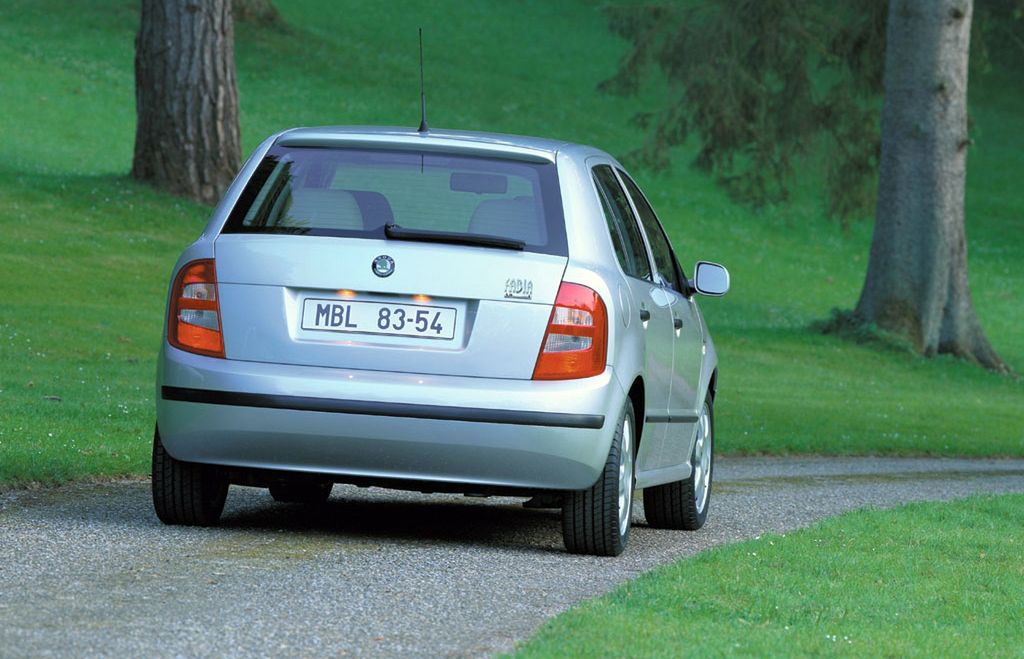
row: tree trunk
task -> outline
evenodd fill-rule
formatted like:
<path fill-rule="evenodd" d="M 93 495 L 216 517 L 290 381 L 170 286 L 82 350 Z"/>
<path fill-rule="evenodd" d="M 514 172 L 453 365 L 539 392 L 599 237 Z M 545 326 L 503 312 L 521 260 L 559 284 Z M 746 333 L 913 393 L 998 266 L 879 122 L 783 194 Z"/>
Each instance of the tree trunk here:
<path fill-rule="evenodd" d="M 136 43 L 135 69 L 136 77 L 137 127 L 132 176 L 176 194 L 184 195 L 204 203 L 215 203 L 238 171 L 241 158 L 237 84 L 235 75 L 233 26 L 230 0 L 142 0 L 141 24 Z"/>
<path fill-rule="evenodd" d="M 860 319 L 909 338 L 922 354 L 950 353 L 976 361 L 999 372 L 1009 370 L 989 344 L 976 317 L 968 283 L 964 215 L 966 157 L 968 145 L 966 99 L 972 0 L 890 0 L 886 40 L 879 191 L 874 232 L 865 284 L 855 312 Z"/>

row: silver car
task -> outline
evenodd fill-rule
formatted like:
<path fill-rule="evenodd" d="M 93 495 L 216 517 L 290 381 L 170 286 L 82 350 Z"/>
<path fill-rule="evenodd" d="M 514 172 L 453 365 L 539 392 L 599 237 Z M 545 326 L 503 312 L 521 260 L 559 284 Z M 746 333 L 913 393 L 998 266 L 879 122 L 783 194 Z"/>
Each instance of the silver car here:
<path fill-rule="evenodd" d="M 154 439 L 152 483 L 155 512 L 165 524 L 214 525 L 222 513 L 229 484 L 266 487 L 277 501 L 315 503 L 327 499 L 334 482 L 424 491 L 533 497 L 527 504 L 561 508 L 564 542 L 570 552 L 618 556 L 629 539 L 634 488 L 642 488 L 647 522 L 659 528 L 698 529 L 707 517 L 713 463 L 713 408 L 717 378 L 716 352 L 693 294 L 723 295 L 730 284 L 724 267 L 699 261 L 688 280 L 655 214 L 636 184 L 613 157 L 595 148 L 551 140 L 483 133 L 344 127 L 291 129 L 273 136 L 256 149 L 214 212 L 201 236 L 184 250 L 172 274 L 157 379 L 157 427 Z"/>

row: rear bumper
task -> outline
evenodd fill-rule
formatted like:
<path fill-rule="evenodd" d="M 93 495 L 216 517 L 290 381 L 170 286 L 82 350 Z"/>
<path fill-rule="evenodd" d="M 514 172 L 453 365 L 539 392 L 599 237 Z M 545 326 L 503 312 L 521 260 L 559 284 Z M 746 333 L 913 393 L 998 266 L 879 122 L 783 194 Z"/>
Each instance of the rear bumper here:
<path fill-rule="evenodd" d="M 590 379 L 560 382 L 544 382 L 406 374 L 271 364 L 202 357 L 164 346 L 158 369 L 157 418 L 165 449 L 176 459 L 229 466 L 329 474 L 339 478 L 422 481 L 455 485 L 533 489 L 584 489 L 595 481 L 603 468 L 625 395 L 610 371 Z"/>

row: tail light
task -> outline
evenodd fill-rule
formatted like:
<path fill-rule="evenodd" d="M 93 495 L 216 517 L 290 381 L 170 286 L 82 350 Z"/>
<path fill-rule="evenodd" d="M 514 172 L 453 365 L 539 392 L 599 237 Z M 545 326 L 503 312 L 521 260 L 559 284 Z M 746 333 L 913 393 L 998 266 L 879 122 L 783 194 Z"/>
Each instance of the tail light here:
<path fill-rule="evenodd" d="M 221 358 L 225 356 L 221 329 L 216 279 L 215 264 L 214 260 L 199 260 L 188 263 L 181 269 L 172 287 L 169 313 L 168 340 L 172 346 L 190 352 Z"/>
<path fill-rule="evenodd" d="M 533 375 L 534 380 L 555 380 L 581 378 L 597 375 L 603 372 L 606 364 L 608 328 L 606 308 L 600 296 L 594 290 L 581 285 L 563 282 L 560 286 L 538 357 Z"/>

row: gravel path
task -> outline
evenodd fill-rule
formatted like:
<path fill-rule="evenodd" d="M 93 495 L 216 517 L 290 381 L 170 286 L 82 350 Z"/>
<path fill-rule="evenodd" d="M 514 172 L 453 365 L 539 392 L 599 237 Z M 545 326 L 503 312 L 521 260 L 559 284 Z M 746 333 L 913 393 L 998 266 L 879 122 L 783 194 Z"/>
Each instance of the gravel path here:
<path fill-rule="evenodd" d="M 152 513 L 147 480 L 0 494 L 0 657 L 67 655 L 167 656 L 226 655 L 386 655 L 475 656 L 510 650 L 548 617 L 659 564 L 722 543 L 803 526 L 821 518 L 866 505 L 887 506 L 911 500 L 943 500 L 981 492 L 1024 492 L 1024 460 L 867 459 L 719 459 L 709 524 L 699 533 L 647 529 L 639 508 L 628 552 L 616 559 L 570 556 L 562 550 L 558 513 L 523 509 L 516 498 L 473 499 L 449 495 L 419 495 L 337 486 L 328 505 L 312 509 L 276 503 L 262 490 L 233 487 L 220 529 L 164 528 Z"/>

